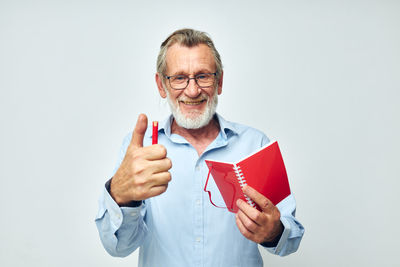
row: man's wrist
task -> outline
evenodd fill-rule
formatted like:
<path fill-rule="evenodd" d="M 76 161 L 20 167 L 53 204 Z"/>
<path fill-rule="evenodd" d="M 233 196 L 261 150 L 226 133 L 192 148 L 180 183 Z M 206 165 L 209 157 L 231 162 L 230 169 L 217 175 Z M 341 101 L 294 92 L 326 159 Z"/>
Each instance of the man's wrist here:
<path fill-rule="evenodd" d="M 277 246 L 282 235 L 284 230 L 285 229 L 283 224 L 282 223 L 281 221 L 280 224 L 280 230 L 278 234 L 275 238 L 274 240 L 261 243 L 259 244 L 265 247 L 275 247 Z"/>
<path fill-rule="evenodd" d="M 125 204 L 121 204 L 121 205 L 117 203 L 119 207 L 139 207 L 142 203 L 142 201 L 131 201 Z M 111 184 L 112 178 L 110 179 L 105 183 L 105 187 L 109 194 L 111 195 Z"/>

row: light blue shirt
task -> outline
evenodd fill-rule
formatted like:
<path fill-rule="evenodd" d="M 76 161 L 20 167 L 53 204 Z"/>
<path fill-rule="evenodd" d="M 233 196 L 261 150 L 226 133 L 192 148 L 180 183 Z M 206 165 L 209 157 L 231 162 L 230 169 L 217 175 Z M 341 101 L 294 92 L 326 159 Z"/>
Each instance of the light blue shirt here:
<path fill-rule="evenodd" d="M 216 139 L 211 143 L 200 157 L 194 147 L 187 142 L 184 138 L 176 134 L 171 134 L 172 116 L 160 123 L 158 143 L 164 145 L 167 150 L 167 156 L 172 160 L 172 167 L 170 171 L 172 178 L 165 193 L 145 200 L 141 206 L 136 208 L 124 207 L 120 208 L 104 188 L 99 201 L 99 209 L 96 219 L 96 224 L 104 247 L 112 256 L 123 257 L 128 255 L 140 247 L 139 256 L 139 266 L 157 267 L 200 266 L 258 267 L 263 265 L 262 259 L 256 243 L 245 238 L 239 231 L 235 222 L 235 214 L 223 209 L 215 207 L 211 204 L 207 193 L 203 191 L 208 172 L 205 159 L 234 162 L 239 160 L 268 143 L 269 139 L 260 131 L 243 125 L 226 121 L 217 114 L 220 126 L 220 132 Z M 266 248 L 269 252 L 282 256 L 295 252 L 299 245 L 304 232 L 304 227 L 294 218 L 296 206 L 294 196 L 290 195 L 277 205 L 281 215 L 281 221 L 284 226 L 284 231 L 276 247 L 272 248 Z M 224 202 L 214 182 L 210 179 L 207 189 L 211 191 L 214 203 L 224 206 Z M 118 165 L 121 163 L 132 136 L 128 135 L 124 140 Z M 149 126 L 144 139 L 144 146 L 151 145 L 151 136 L 152 132 Z"/>

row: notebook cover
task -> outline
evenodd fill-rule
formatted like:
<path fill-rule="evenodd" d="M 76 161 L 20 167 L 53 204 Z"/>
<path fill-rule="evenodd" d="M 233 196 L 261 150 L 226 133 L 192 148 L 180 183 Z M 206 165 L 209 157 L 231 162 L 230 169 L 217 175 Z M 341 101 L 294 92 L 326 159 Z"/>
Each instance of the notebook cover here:
<path fill-rule="evenodd" d="M 206 163 L 217 186 L 220 192 L 229 211 L 233 212 L 237 212 L 238 208 L 236 204 L 236 199 L 240 198 L 246 201 L 245 197 L 239 184 L 237 176 L 234 170 L 234 165 L 231 163 L 219 162 L 206 160 Z"/>
<path fill-rule="evenodd" d="M 282 156 L 277 142 L 275 141 L 264 147 L 235 164 L 240 168 L 247 183 L 249 185 L 268 198 L 275 205 L 285 198 L 290 194 L 290 189 L 286 171 Z M 206 160 L 206 163 L 215 182 L 221 194 L 228 209 L 232 212 L 237 212 L 236 200 L 240 198 L 247 201 L 240 187 L 237 176 L 234 170 L 234 164 L 225 162 Z"/>

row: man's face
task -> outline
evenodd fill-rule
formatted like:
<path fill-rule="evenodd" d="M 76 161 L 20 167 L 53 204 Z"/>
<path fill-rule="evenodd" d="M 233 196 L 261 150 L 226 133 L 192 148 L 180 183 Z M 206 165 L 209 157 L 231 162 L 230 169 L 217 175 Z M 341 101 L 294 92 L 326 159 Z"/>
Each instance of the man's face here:
<path fill-rule="evenodd" d="M 222 76 L 219 83 L 209 87 L 201 88 L 196 84 L 195 80 L 191 80 L 185 90 L 176 90 L 171 88 L 167 79 L 164 84 L 166 88 L 162 85 L 161 77 L 157 76 L 157 83 L 159 88 L 160 94 L 164 99 L 166 96 L 172 113 L 178 125 L 188 129 L 196 129 L 206 126 L 212 118 L 215 112 L 217 104 L 217 95 L 222 93 Z M 192 77 L 201 73 L 213 73 L 216 71 L 214 58 L 210 48 L 203 44 L 190 48 L 175 44 L 168 49 L 166 57 L 167 67 L 166 76 L 185 75 Z"/>

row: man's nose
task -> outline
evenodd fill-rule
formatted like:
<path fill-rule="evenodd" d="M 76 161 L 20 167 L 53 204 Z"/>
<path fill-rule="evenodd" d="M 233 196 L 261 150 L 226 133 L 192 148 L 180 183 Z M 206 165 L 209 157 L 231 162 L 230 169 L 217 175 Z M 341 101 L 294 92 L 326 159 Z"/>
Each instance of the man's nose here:
<path fill-rule="evenodd" d="M 201 93 L 201 89 L 200 88 L 197 84 L 195 78 L 189 78 L 188 82 L 188 86 L 185 88 L 184 93 L 188 96 L 192 98 L 196 97 Z"/>

